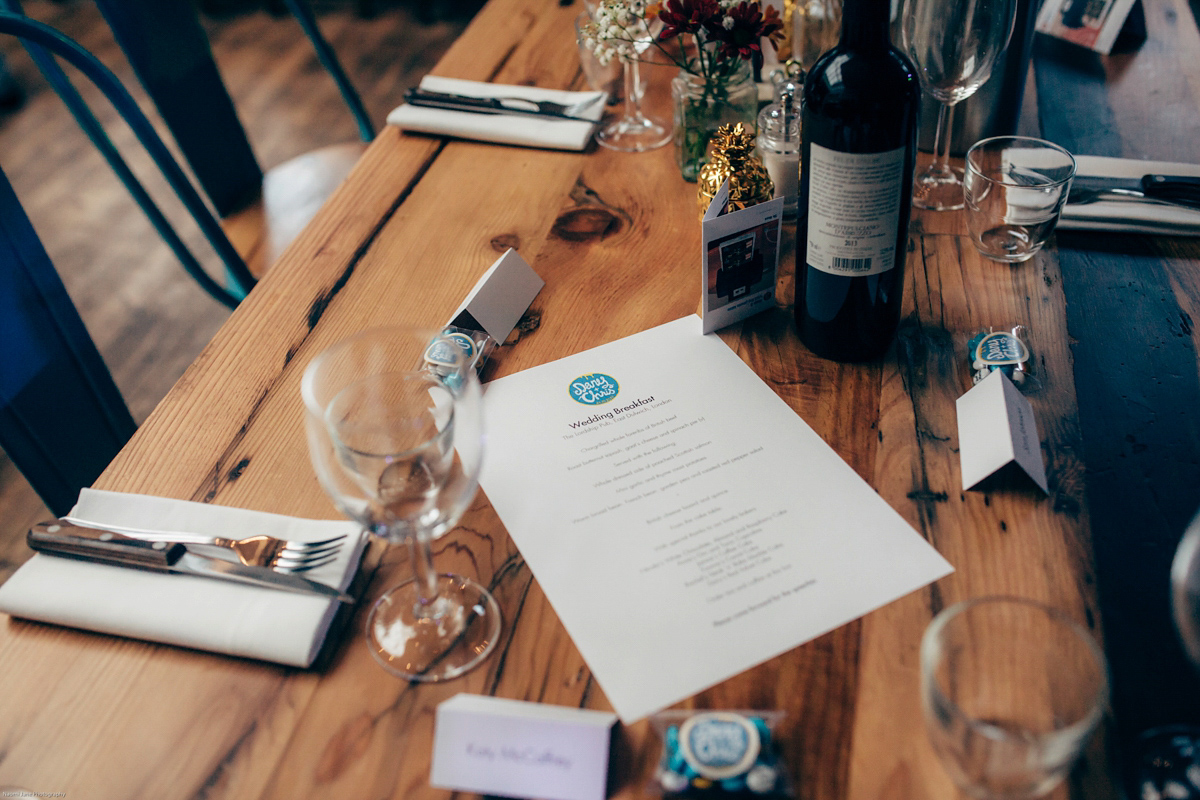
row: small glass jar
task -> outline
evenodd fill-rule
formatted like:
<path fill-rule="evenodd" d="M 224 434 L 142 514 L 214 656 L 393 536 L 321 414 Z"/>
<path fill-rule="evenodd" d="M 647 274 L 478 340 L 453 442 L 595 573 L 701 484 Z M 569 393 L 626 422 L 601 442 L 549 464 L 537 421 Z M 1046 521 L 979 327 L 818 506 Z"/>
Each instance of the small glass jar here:
<path fill-rule="evenodd" d="M 785 79 L 775 85 L 775 101 L 762 110 L 758 118 L 758 135 L 756 143 L 761 158 L 774 184 L 774 198 L 784 197 L 784 219 L 792 219 L 796 217 L 798 202 L 800 150 L 800 116 L 799 111 L 800 85 L 791 79 Z"/>
<path fill-rule="evenodd" d="M 672 92 L 675 126 L 674 140 L 678 165 L 685 180 L 695 182 L 702 166 L 706 163 L 709 140 L 720 126 L 740 122 L 749 130 L 755 126 L 758 102 L 758 91 L 749 62 L 741 62 L 729 76 L 707 81 L 702 76 L 682 71 L 672 81 Z"/>

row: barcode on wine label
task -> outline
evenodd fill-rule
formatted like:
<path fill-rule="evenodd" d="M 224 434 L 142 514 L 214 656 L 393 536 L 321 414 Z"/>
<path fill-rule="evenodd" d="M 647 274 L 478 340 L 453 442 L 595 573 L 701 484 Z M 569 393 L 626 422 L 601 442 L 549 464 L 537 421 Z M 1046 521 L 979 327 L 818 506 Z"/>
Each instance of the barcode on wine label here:
<path fill-rule="evenodd" d="M 873 260 L 871 257 L 861 258 L 847 258 L 833 257 L 831 266 L 836 269 L 842 269 L 854 272 L 865 272 L 870 271 Z"/>

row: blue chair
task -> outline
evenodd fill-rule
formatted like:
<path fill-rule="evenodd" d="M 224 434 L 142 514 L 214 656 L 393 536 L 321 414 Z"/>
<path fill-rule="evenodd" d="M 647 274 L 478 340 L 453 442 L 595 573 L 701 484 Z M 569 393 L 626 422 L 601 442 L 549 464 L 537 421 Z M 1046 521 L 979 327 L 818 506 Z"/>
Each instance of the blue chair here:
<path fill-rule="evenodd" d="M 255 279 L 221 227 L 153 127 L 115 75 L 80 45 L 52 28 L 12 10 L 0 10 L 0 32 L 17 36 L 86 133 L 101 152 L 190 275 L 214 298 L 232 308 L 255 285 Z M 206 238 L 224 264 L 230 286 L 224 286 L 208 275 L 127 165 L 92 112 L 53 58 L 56 54 L 78 69 L 94 83 L 123 117 L 192 216 Z M 16 7 L 16 0 L 0 0 L 0 6 L 10 9 Z"/>
<path fill-rule="evenodd" d="M 91 485 L 137 428 L 120 394 L 4 173 L 0 170 L 0 351 L 0 445 L 55 515 L 62 516 L 74 505 L 80 488 Z"/>
<path fill-rule="evenodd" d="M 349 171 L 375 134 L 362 103 L 331 48 L 318 29 L 316 20 L 305 0 L 283 0 L 314 47 L 319 61 L 332 77 L 357 124 L 362 144 L 329 146 L 303 155 L 262 174 L 220 75 L 193 0 L 95 0 L 114 35 L 183 154 L 255 274 L 260 276 L 295 236 Z"/>

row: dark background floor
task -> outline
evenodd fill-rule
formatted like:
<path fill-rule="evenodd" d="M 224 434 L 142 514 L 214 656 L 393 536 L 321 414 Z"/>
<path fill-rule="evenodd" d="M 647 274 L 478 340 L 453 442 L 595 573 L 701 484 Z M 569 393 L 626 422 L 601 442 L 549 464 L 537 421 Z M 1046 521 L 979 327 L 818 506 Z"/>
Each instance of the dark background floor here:
<path fill-rule="evenodd" d="M 5 36 L 0 49 L 19 94 L 0 106 L 0 161 L 138 422 L 146 418 L 230 313 L 193 283 L 15 40 Z M 353 120 L 294 19 L 274 0 L 203 0 L 204 17 L 215 57 L 261 166 L 266 169 L 319 147 L 358 139 Z M 481 0 L 312 0 L 323 32 L 335 49 L 378 128 L 409 86 L 416 84 L 464 28 Z M 76 39 L 118 74 L 152 120 L 159 122 L 95 6 L 88 0 L 26 0 L 25 12 Z M 0 452 L 0 583 L 30 555 L 23 538 L 30 525 L 51 515 L 9 461 Z M 203 240 L 117 115 L 82 77 L 76 83 L 138 175 L 189 243 Z M 216 258 L 200 247 L 197 254 L 219 275 Z"/>

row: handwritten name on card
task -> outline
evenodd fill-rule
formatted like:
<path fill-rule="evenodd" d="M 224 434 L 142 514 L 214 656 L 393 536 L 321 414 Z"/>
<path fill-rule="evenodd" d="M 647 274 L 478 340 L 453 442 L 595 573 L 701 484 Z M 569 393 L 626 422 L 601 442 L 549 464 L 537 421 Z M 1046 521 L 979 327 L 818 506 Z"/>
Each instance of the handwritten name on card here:
<path fill-rule="evenodd" d="M 503 796 L 557 800 L 604 800 L 607 791 L 608 755 L 615 714 L 540 704 L 463 693 L 439 704 L 430 784 L 437 787 Z"/>

